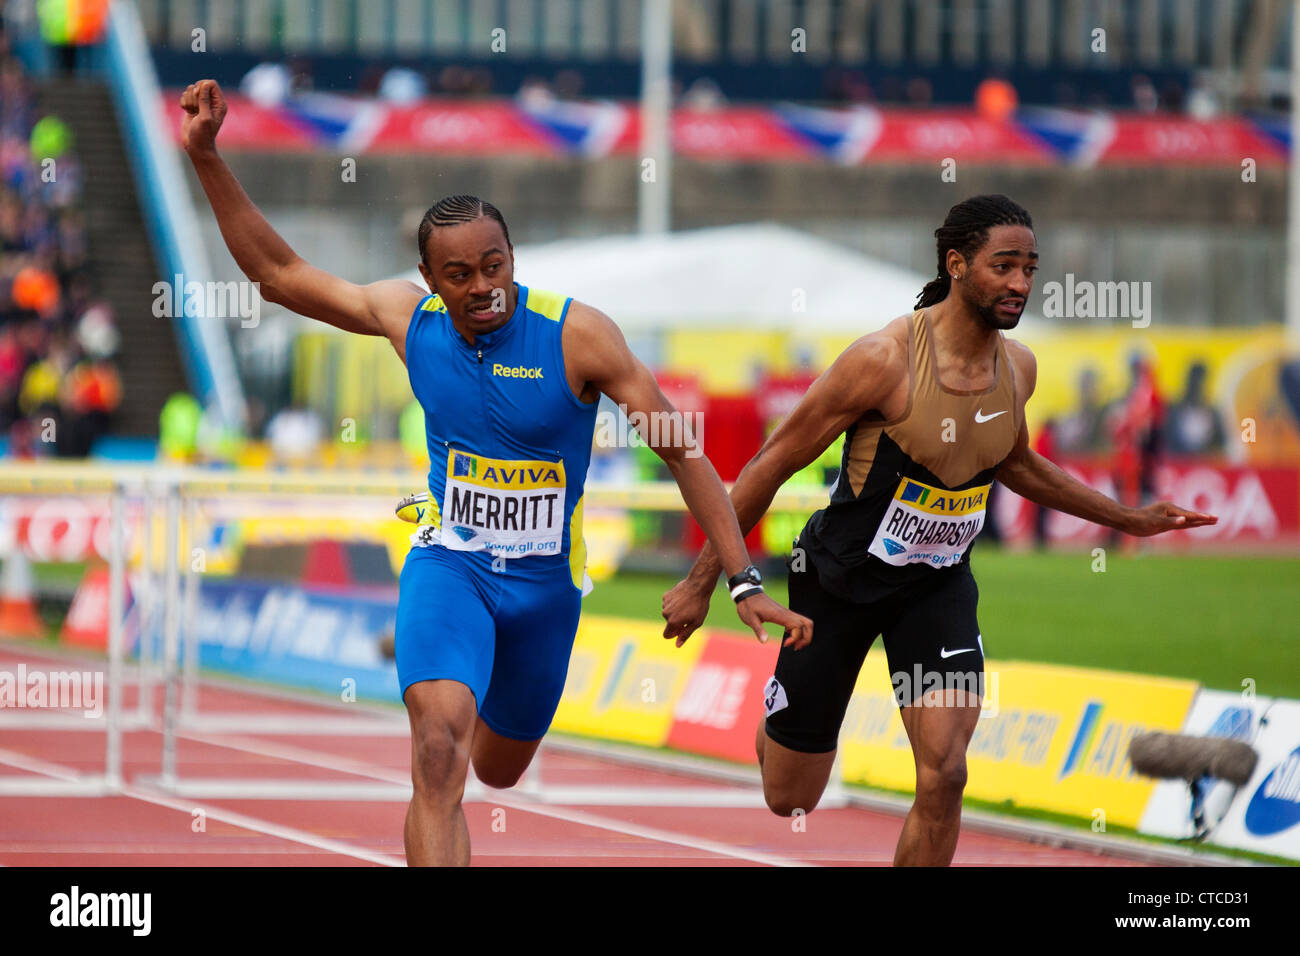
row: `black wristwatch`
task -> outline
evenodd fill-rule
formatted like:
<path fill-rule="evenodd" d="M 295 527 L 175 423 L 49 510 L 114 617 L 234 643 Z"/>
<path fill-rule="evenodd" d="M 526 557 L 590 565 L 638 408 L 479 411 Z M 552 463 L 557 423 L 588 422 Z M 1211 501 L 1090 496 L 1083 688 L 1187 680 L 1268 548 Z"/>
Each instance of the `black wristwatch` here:
<path fill-rule="evenodd" d="M 761 574 L 755 566 L 750 565 L 737 574 L 729 578 L 727 585 L 734 602 L 738 603 L 746 598 L 763 592 Z"/>

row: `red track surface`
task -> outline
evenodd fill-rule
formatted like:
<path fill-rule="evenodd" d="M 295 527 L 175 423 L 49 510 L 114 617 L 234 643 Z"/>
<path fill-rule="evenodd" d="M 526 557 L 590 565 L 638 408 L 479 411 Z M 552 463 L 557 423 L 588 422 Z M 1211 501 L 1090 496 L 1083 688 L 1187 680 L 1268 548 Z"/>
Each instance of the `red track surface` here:
<path fill-rule="evenodd" d="M 821 809 L 796 823 L 767 812 L 753 786 L 721 784 L 680 772 L 635 767 L 615 757 L 592 757 L 543 748 L 541 759 L 544 801 L 521 791 L 487 791 L 465 805 L 475 865 L 889 865 L 903 818 L 858 808 Z M 230 866 L 402 864 L 405 801 L 396 795 L 366 799 L 203 798 L 169 794 L 148 783 L 160 770 L 162 735 L 156 724 L 123 735 L 125 793 L 106 797 L 50 796 L 0 796 L 0 865 Z M 247 781 L 332 782 L 407 785 L 410 771 L 409 739 L 392 735 L 187 733 L 177 741 L 178 779 L 221 777 Z M 100 731 L 0 727 L 0 775 L 50 780 L 103 772 L 105 745 L 101 722 L 86 721 Z M 966 830 L 961 834 L 955 865 L 1126 865 L 1124 860 Z M 201 713 L 338 717 L 340 707 L 285 700 L 207 683 L 201 689 Z M 104 662 L 36 656 L 15 645 L 0 645 L 0 671 L 13 671 L 21 661 L 31 670 L 100 669 Z M 667 806 L 688 787 L 704 795 L 730 791 L 743 806 Z M 583 788 L 572 803 L 555 803 L 559 788 Z M 127 713 L 135 713 L 136 691 L 128 682 L 124 699 Z M 626 803 L 606 805 L 610 795 L 622 792 Z M 202 832 L 195 832 L 196 810 L 202 810 Z"/>

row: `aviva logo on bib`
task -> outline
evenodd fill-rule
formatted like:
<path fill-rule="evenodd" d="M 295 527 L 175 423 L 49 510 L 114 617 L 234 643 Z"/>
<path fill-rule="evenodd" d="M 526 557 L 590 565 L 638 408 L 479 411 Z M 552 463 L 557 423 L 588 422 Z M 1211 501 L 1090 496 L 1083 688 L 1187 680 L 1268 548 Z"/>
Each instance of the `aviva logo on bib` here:
<path fill-rule="evenodd" d="M 960 491 L 950 492 L 913 480 L 904 479 L 896 491 L 895 498 L 922 512 L 938 515 L 968 515 L 985 509 L 987 496 L 990 486 L 986 485 Z"/>
<path fill-rule="evenodd" d="M 451 477 L 465 482 L 492 488 L 527 490 L 565 486 L 564 466 L 562 462 L 496 460 L 453 450 Z"/>

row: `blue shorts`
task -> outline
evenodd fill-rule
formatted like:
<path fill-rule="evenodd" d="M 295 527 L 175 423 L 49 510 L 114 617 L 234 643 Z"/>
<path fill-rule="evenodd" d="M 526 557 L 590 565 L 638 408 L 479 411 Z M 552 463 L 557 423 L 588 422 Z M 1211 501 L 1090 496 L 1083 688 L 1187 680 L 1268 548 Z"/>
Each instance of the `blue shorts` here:
<path fill-rule="evenodd" d="M 575 586 L 568 563 L 545 561 L 540 568 L 530 559 L 503 562 L 504 570 L 494 571 L 491 557 L 484 552 L 454 552 L 439 546 L 415 546 L 410 549 L 400 576 L 395 641 L 396 661 L 402 696 L 410 685 L 422 680 L 449 679 L 463 683 L 473 692 L 480 718 L 495 732 L 507 738 L 529 741 L 544 737 L 561 698 L 580 614 L 581 590 Z"/>

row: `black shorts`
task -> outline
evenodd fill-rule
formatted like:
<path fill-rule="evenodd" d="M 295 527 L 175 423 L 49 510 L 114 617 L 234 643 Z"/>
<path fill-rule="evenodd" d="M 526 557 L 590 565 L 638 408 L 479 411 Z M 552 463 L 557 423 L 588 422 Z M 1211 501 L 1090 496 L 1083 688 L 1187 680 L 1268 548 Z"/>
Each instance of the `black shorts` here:
<path fill-rule="evenodd" d="M 815 568 L 809 563 L 805 569 L 789 576 L 789 608 L 814 620 L 813 641 L 801 650 L 780 649 L 774 677 L 768 682 L 764 696 L 767 735 L 781 745 L 803 753 L 826 753 L 836 749 L 839 731 L 865 656 L 879 633 L 883 634 L 895 699 L 900 707 L 912 705 L 924 693 L 933 689 L 974 692 L 984 697 L 984 653 L 976 613 L 979 590 L 967 566 L 936 572 L 933 579 L 914 583 L 867 605 L 849 602 L 822 588 Z M 961 701 L 966 698 L 949 693 L 944 700 Z"/>

